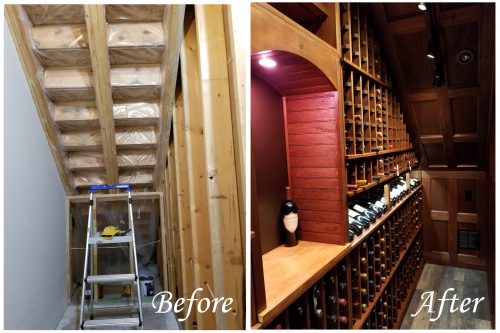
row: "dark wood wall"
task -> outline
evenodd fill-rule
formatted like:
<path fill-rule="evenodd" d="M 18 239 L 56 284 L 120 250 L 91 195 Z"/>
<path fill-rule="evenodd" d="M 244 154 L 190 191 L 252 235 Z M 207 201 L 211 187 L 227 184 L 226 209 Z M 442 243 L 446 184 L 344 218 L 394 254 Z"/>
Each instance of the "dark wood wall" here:
<path fill-rule="evenodd" d="M 488 191 L 484 190 L 488 188 L 486 172 L 464 171 L 449 172 L 437 171 L 421 171 L 422 179 L 425 193 L 424 198 L 426 215 L 424 228 L 425 244 L 425 256 L 427 261 L 442 264 L 448 264 L 485 269 L 488 255 Z M 480 250 L 463 249 L 459 249 L 458 229 L 478 231 L 480 236 Z"/>
<path fill-rule="evenodd" d="M 260 236 L 263 254 L 282 244 L 284 240 L 284 229 L 279 221 L 280 207 L 285 198 L 285 187 L 288 183 L 286 159 L 285 138 L 282 97 L 267 83 L 252 74 L 251 85 L 251 129 L 252 157 L 255 168 L 256 189 L 252 188 L 257 194 L 258 218 L 260 229 Z"/>

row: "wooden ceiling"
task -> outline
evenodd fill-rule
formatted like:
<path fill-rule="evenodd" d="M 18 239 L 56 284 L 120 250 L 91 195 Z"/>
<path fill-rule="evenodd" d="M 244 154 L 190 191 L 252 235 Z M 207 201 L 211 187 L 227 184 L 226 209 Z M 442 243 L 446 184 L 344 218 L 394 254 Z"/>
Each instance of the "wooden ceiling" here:
<path fill-rule="evenodd" d="M 421 164 L 424 168 L 435 169 L 452 169 L 485 170 L 489 166 L 487 145 L 494 120 L 494 19 L 495 5 L 491 3 L 483 3 L 427 4 L 427 11 L 420 11 L 415 3 L 378 3 L 369 5 L 367 9 L 371 11 L 374 25 L 378 30 L 398 89 L 401 95 L 406 119 L 410 124 L 411 133 L 419 152 Z M 426 57 L 428 42 L 431 37 L 439 40 L 439 50 L 444 77 L 443 84 L 438 87 L 434 86 L 434 73 L 436 69 L 436 62 Z M 473 60 L 468 64 L 460 64 L 457 60 L 457 54 L 465 48 L 473 53 Z"/>
<path fill-rule="evenodd" d="M 280 51 L 265 51 L 251 56 L 251 65 L 252 73 L 258 76 L 267 82 L 272 86 L 283 96 L 287 96 L 303 94 L 316 93 L 335 90 L 333 86 L 326 76 L 322 73 L 320 69 L 307 60 L 297 55 L 288 52 Z M 263 58 L 273 59 L 276 63 L 276 67 L 268 68 L 259 65 L 259 61 Z"/>

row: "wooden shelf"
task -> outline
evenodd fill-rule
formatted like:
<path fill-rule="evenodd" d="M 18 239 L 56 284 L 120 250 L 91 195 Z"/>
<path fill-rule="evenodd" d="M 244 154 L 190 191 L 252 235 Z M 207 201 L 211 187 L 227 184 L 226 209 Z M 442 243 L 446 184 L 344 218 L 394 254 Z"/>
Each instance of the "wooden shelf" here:
<path fill-rule="evenodd" d="M 387 219 L 391 217 L 394 212 L 395 212 L 402 206 L 422 188 L 422 185 L 419 185 L 409 194 L 388 211 L 381 216 L 375 223 L 371 224 L 369 228 L 365 229 L 361 235 L 355 237 L 351 243 L 350 242 L 352 249 L 362 243 L 365 239 L 371 235 L 373 231 L 377 230 Z"/>
<path fill-rule="evenodd" d="M 396 175 L 398 174 L 391 174 L 376 182 L 368 183 L 368 184 L 364 186 L 360 189 L 353 191 L 348 191 L 347 194 L 348 199 L 359 195 L 377 186 L 385 184 L 390 181 L 399 176 Z M 400 176 L 404 174 L 409 171 L 411 170 L 407 167 L 408 168 L 403 168 L 399 173 Z M 412 165 L 412 170 L 418 168 L 418 165 Z"/>
<path fill-rule="evenodd" d="M 381 156 L 391 154 L 399 153 L 403 152 L 414 151 L 413 147 L 409 148 L 400 148 L 387 150 L 383 150 L 378 152 L 373 152 L 361 154 L 353 154 L 345 155 L 346 160 L 352 160 L 365 158 L 369 158 L 375 156 Z M 367 141 L 369 140 L 364 140 Z"/>
<path fill-rule="evenodd" d="M 323 276 L 343 258 L 347 255 L 351 248 L 350 244 L 342 245 L 327 244 L 304 241 L 299 241 L 298 245 L 294 247 L 286 247 L 282 245 L 263 255 L 262 259 L 263 263 L 267 307 L 258 314 L 258 321 L 264 326 L 268 324 L 288 307 L 299 297 L 305 293 L 317 280 Z"/>
<path fill-rule="evenodd" d="M 369 79 L 388 89 L 392 90 L 392 87 L 375 76 L 371 74 L 348 59 L 344 57 L 341 57 L 341 62 L 349 67 L 350 69 L 355 71 Z"/>
<path fill-rule="evenodd" d="M 356 321 L 353 325 L 352 329 L 361 329 L 364 323 L 370 315 L 371 312 L 376 305 L 386 288 L 390 283 L 392 278 L 396 273 L 400 265 L 404 260 L 410 246 L 414 241 L 419 232 L 422 227 L 421 223 L 415 230 L 408 243 L 406 243 L 406 249 L 403 250 L 398 261 L 394 267 L 392 267 L 391 272 L 386 278 L 385 282 L 381 283 L 379 292 L 378 290 L 375 295 L 374 299 L 368 304 L 366 309 L 361 318 L 362 319 L 356 319 Z M 411 299 L 408 294 L 407 300 L 409 298 Z"/>

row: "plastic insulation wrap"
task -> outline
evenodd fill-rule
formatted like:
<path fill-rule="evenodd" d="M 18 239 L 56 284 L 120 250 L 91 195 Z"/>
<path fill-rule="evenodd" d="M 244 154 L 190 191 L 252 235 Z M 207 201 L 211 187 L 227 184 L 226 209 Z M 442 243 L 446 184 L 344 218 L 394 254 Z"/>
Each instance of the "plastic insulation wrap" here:
<path fill-rule="evenodd" d="M 102 145 L 102 139 L 100 130 L 79 130 L 77 131 L 65 131 L 61 132 L 61 142 L 63 146 L 68 147 L 76 147 L 95 146 Z"/>
<path fill-rule="evenodd" d="M 161 76 L 161 70 L 160 66 L 149 66 L 147 67 L 119 67 L 111 68 L 110 72 L 111 80 L 112 87 L 142 86 L 158 86 L 162 84 Z"/>
<path fill-rule="evenodd" d="M 84 88 L 93 88 L 93 79 L 92 74 L 90 69 L 68 69 L 50 68 L 45 70 L 43 83 L 46 89 Z"/>
<path fill-rule="evenodd" d="M 77 23 L 85 23 L 84 5 L 53 5 L 41 4 L 39 5 L 23 5 L 24 8 L 30 21 L 34 25 L 56 24 Z"/>
<path fill-rule="evenodd" d="M 131 23 L 109 24 L 108 27 L 108 45 L 110 48 L 117 47 L 133 47 L 156 46 L 163 46 L 165 37 L 164 36 L 163 26 L 161 22 L 156 23 Z"/>
<path fill-rule="evenodd" d="M 104 156 L 102 152 L 69 152 L 67 155 L 67 167 L 72 170 L 77 169 L 104 168 Z"/>
<path fill-rule="evenodd" d="M 151 170 L 124 170 L 126 171 L 121 171 L 119 175 L 119 183 L 141 184 L 146 184 L 153 183 L 153 179 L 152 172 Z"/>
<path fill-rule="evenodd" d="M 122 119 L 145 118 L 158 118 L 160 114 L 159 107 L 158 103 L 125 103 L 121 104 L 114 104 L 113 109 L 114 119 Z"/>
<path fill-rule="evenodd" d="M 105 173 L 95 172 L 87 172 L 81 171 L 83 172 L 75 172 L 74 174 L 75 186 L 78 187 L 87 187 L 91 185 L 99 185 L 106 184 L 107 180 L 106 174 Z"/>
<path fill-rule="evenodd" d="M 147 126 L 145 127 L 135 127 L 121 128 L 117 128 L 115 132 L 115 139 L 117 145 L 129 145 L 152 144 L 156 144 L 157 140 L 155 128 L 152 126 Z"/>
<path fill-rule="evenodd" d="M 157 227 L 159 224 L 159 207 L 158 200 L 133 200 L 133 216 L 138 258 L 140 265 L 138 270 L 142 273 L 144 266 L 149 267 L 157 260 L 154 254 L 157 247 L 158 234 Z M 73 218 L 73 222 L 71 244 L 74 249 L 72 252 L 72 269 L 74 281 L 81 282 L 83 273 L 84 251 L 86 239 L 88 215 L 88 203 L 71 204 L 71 214 Z M 128 207 L 126 201 L 117 201 L 115 202 L 99 202 L 96 206 L 97 223 L 96 230 L 101 231 L 107 226 L 114 226 L 124 230 L 129 229 L 128 224 Z M 120 244 L 112 244 L 115 248 L 103 248 L 99 251 L 98 266 L 98 270 L 99 274 L 117 274 L 122 273 L 130 269 L 129 252 L 128 246 L 119 247 Z"/>
<path fill-rule="evenodd" d="M 161 22 L 163 18 L 165 7 L 165 5 L 106 5 L 106 18 L 107 22 L 134 22 L 132 21 L 141 22 Z"/>
<path fill-rule="evenodd" d="M 79 100 L 95 100 L 95 92 L 93 86 L 93 77 L 90 69 L 83 68 L 77 69 L 70 69 L 50 68 L 44 71 L 42 80 L 45 91 L 48 97 L 57 102 L 62 102 Z"/>
<path fill-rule="evenodd" d="M 32 30 L 33 45 L 38 49 L 49 49 L 72 48 L 88 48 L 88 42 L 86 28 L 84 24 L 73 24 L 69 25 L 48 25 L 33 27 Z"/>
<path fill-rule="evenodd" d="M 92 106 L 74 105 L 55 105 L 55 106 L 48 107 L 56 124 L 63 130 L 76 130 L 82 128 L 99 128 L 99 120 L 96 108 Z"/>
<path fill-rule="evenodd" d="M 124 167 L 149 166 L 154 167 L 156 163 L 156 159 L 154 151 L 128 151 L 124 152 L 120 151 L 117 154 L 117 162 L 118 166 L 124 168 Z"/>

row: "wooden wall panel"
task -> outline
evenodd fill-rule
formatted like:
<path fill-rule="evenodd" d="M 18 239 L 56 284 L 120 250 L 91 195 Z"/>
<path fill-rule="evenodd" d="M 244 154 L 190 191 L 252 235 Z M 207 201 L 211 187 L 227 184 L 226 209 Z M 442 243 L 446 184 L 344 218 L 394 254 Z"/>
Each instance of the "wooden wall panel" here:
<path fill-rule="evenodd" d="M 439 124 L 439 122 L 430 120 L 435 118 L 437 113 L 437 109 L 436 100 L 417 102 L 412 104 L 415 116 L 417 120 L 418 126 L 421 135 L 428 135 L 441 134 L 441 130 Z"/>
<path fill-rule="evenodd" d="M 486 261 L 488 254 L 487 227 L 488 214 L 486 214 L 487 208 L 487 193 L 480 190 L 486 187 L 485 172 L 463 171 L 450 172 L 442 171 L 422 171 L 425 199 L 425 203 L 429 209 L 424 210 L 424 231 L 425 257 L 429 262 L 480 269 L 485 269 Z M 458 249 L 458 229 L 476 230 L 480 231 L 480 250 Z"/>
<path fill-rule="evenodd" d="M 257 205 L 258 209 L 254 211 L 259 215 L 258 219 L 261 231 L 259 238 L 264 254 L 278 246 L 284 242 L 284 228 L 279 220 L 280 208 L 285 196 L 285 187 L 288 181 L 286 160 L 284 123 L 282 98 L 271 86 L 256 76 L 252 76 L 251 87 L 251 122 L 252 162 L 255 166 L 256 186 L 252 191 L 256 191 L 256 202 L 252 201 L 252 205 Z"/>
<path fill-rule="evenodd" d="M 292 190 L 292 195 L 299 208 L 299 237 L 305 240 L 344 244 L 346 240 L 345 221 L 340 197 L 342 182 L 340 176 L 338 150 L 339 152 L 338 108 L 336 91 L 323 93 L 292 96 L 284 98 L 284 106 L 285 110 L 290 163 L 289 168 Z"/>
<path fill-rule="evenodd" d="M 477 96 L 463 96 L 465 97 L 450 98 L 453 124 L 453 133 L 478 133 L 478 113 L 479 101 Z"/>

